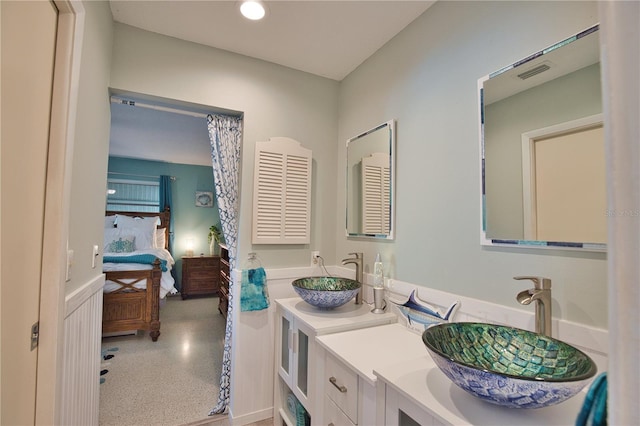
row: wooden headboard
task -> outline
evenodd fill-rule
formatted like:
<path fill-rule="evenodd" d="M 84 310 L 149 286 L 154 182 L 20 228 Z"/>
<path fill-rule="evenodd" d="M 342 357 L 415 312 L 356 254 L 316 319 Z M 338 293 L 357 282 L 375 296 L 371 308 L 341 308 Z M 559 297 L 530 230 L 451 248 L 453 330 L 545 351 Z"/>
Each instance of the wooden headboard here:
<path fill-rule="evenodd" d="M 105 216 L 111 216 L 116 215 L 135 217 L 149 217 L 160 216 L 160 225 L 157 226 L 157 228 L 165 228 L 165 249 L 169 250 L 168 249 L 169 241 L 169 237 L 170 211 L 168 207 L 164 211 L 160 212 L 139 212 L 117 211 L 106 211 Z"/>

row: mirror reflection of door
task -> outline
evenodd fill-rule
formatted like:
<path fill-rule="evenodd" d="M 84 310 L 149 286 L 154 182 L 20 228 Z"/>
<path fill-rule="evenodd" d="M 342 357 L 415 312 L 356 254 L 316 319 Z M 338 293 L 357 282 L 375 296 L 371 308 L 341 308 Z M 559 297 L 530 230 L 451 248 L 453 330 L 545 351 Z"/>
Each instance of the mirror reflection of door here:
<path fill-rule="evenodd" d="M 562 212 L 567 214 L 563 224 L 553 226 L 564 230 L 550 233 L 541 230 L 548 224 L 531 223 L 538 216 L 549 215 L 552 224 L 559 221 L 559 211 L 535 212 L 535 200 L 525 193 L 527 186 L 523 180 L 530 179 L 530 171 L 526 171 L 528 160 L 523 162 L 523 157 L 531 149 L 521 143 L 523 135 L 535 129 L 544 129 L 586 119 L 602 113 L 602 100 L 598 27 L 594 26 L 537 53 L 488 75 L 479 81 L 481 153 L 482 180 L 481 187 L 481 241 L 483 245 L 508 244 L 520 247 L 529 246 L 549 246 L 546 242 L 554 242 L 553 247 L 582 248 L 597 250 L 606 249 L 606 239 L 599 235 L 593 222 L 605 221 L 606 208 L 589 204 L 589 200 L 574 199 L 578 204 L 569 206 L 569 197 L 560 197 L 547 204 L 554 207 L 564 205 Z M 559 161 L 560 170 L 566 170 L 578 161 L 578 153 L 583 154 L 583 147 Z M 598 217 L 580 226 L 577 219 L 584 220 L 589 213 Z M 561 132 L 555 131 L 553 135 L 573 132 L 568 127 Z M 581 174 L 592 165 L 577 167 Z M 604 186 L 605 180 L 602 173 L 602 181 L 593 186 Z M 576 179 L 581 182 L 587 178 L 583 175 Z M 536 141 L 546 136 L 534 135 Z M 604 165 L 604 148 L 600 160 Z M 572 196 L 580 192 L 569 191 Z"/>
<path fill-rule="evenodd" d="M 555 133 L 552 128 L 523 134 L 523 195 L 525 219 L 525 238 L 531 240 L 554 241 L 580 241 L 598 243 L 606 243 L 606 184 L 604 153 L 604 135 L 602 123 L 596 116 L 596 123 Z M 566 124 L 561 127 L 570 128 L 572 124 Z"/>
<path fill-rule="evenodd" d="M 382 152 L 378 152 L 362 158 L 362 220 L 363 232 L 366 234 L 388 234 L 390 231 L 390 160 L 389 154 Z"/>

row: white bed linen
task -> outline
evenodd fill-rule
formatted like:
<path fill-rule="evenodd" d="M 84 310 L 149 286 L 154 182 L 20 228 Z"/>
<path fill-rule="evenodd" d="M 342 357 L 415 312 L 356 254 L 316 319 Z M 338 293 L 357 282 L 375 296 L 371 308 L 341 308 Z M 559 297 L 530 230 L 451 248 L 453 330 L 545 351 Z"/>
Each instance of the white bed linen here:
<path fill-rule="evenodd" d="M 131 253 L 104 253 L 105 256 L 117 256 L 121 257 L 130 255 L 143 254 L 151 254 L 163 260 L 166 260 L 167 271 L 163 272 L 161 276 L 160 287 L 160 298 L 163 299 L 168 294 L 175 294 L 178 290 L 174 287 L 175 281 L 171 275 L 171 271 L 176 262 L 167 249 L 149 249 L 138 250 Z M 139 270 L 150 270 L 153 266 L 149 264 L 123 263 L 103 263 L 103 272 Z M 104 288 L 104 294 L 118 290 L 121 286 L 107 279 Z M 142 281 L 134 285 L 135 288 L 146 289 L 146 281 Z M 129 283 L 134 280 L 122 280 L 124 283 Z"/>

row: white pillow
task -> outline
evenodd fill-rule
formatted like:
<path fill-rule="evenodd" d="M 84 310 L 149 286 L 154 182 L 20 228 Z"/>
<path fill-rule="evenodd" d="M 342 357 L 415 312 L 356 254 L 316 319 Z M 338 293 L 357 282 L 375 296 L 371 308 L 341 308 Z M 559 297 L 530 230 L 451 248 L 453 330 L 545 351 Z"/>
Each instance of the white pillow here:
<path fill-rule="evenodd" d="M 159 216 L 147 217 L 134 217 L 122 215 L 117 215 L 117 224 L 118 228 L 125 229 L 123 228 L 131 229 L 133 228 L 147 230 L 153 230 L 161 223 Z"/>
<path fill-rule="evenodd" d="M 135 249 L 138 250 L 148 249 L 155 248 L 155 232 L 153 231 L 150 232 L 145 230 L 139 229 L 126 229 L 126 228 L 122 230 L 126 233 L 131 233 L 135 238 Z"/>
<path fill-rule="evenodd" d="M 103 250 L 104 253 L 124 253 L 133 252 L 135 249 L 135 236 L 128 233 L 126 231 L 115 228 L 105 228 L 105 234 Z"/>
<path fill-rule="evenodd" d="M 126 230 L 128 234 L 132 234 L 135 238 L 135 249 L 138 250 L 155 248 L 155 233 L 156 227 L 160 222 L 159 216 L 149 217 L 138 217 L 134 218 L 129 216 L 118 215 L 117 222 L 118 229 Z"/>
<path fill-rule="evenodd" d="M 166 247 L 166 228 L 159 228 L 155 230 L 155 243 L 154 247 L 160 249 L 165 249 Z"/>
<path fill-rule="evenodd" d="M 109 216 L 105 216 L 105 228 L 113 228 L 115 225 L 116 215 L 113 215 Z"/>

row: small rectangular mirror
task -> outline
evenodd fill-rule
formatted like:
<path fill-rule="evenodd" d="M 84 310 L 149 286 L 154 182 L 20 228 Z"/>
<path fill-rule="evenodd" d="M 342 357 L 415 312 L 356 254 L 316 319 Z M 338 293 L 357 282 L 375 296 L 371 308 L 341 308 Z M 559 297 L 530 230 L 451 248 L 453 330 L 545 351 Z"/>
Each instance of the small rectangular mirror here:
<path fill-rule="evenodd" d="M 347 145 L 346 202 L 346 233 L 348 237 L 356 237 L 386 239 L 393 239 L 394 223 L 394 178 L 395 142 L 394 121 L 390 120 L 348 140 Z"/>

